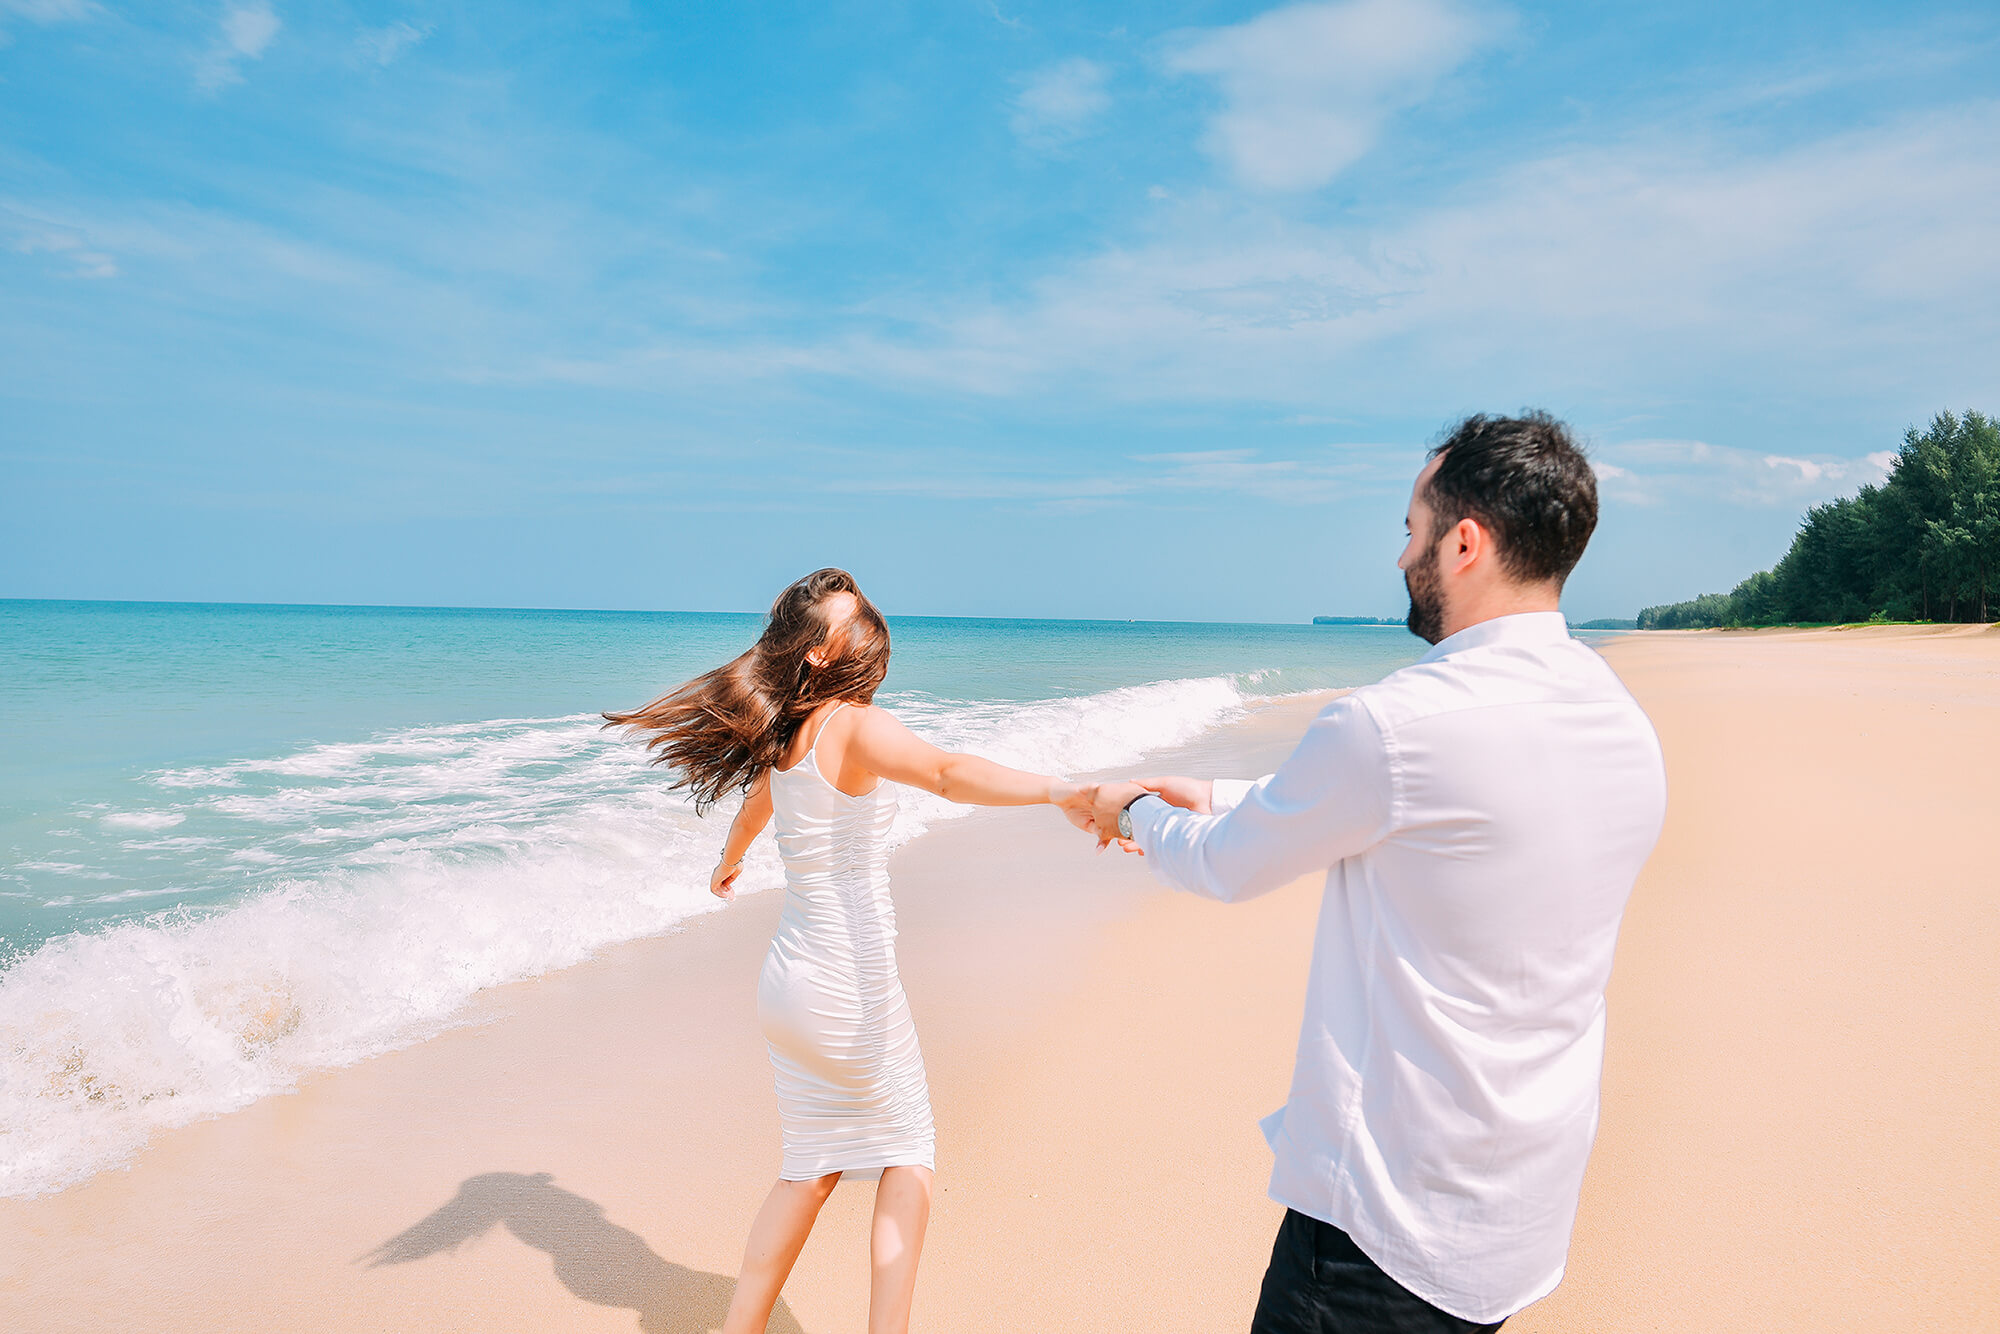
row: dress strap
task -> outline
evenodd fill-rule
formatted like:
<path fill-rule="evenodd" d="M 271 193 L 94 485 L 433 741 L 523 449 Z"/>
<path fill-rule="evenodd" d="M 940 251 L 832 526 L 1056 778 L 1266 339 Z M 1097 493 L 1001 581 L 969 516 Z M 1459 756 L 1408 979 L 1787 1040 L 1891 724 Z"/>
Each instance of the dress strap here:
<path fill-rule="evenodd" d="M 825 727 L 840 709 L 848 706 L 849 701 L 842 700 L 822 718 L 808 749 L 807 758 L 811 757 L 815 754 L 818 741 L 823 734 Z"/>

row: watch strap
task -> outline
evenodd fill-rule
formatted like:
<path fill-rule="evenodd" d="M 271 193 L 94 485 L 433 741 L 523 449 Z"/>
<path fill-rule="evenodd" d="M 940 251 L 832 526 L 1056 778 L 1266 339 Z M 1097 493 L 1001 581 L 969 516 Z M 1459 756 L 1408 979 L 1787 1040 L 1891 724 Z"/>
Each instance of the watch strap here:
<path fill-rule="evenodd" d="M 1119 811 L 1117 822 L 1117 829 L 1119 837 L 1127 839 L 1134 837 L 1134 831 L 1131 818 L 1131 808 L 1137 801 L 1149 796 L 1158 795 L 1150 791 L 1143 791 L 1124 804 Z"/>

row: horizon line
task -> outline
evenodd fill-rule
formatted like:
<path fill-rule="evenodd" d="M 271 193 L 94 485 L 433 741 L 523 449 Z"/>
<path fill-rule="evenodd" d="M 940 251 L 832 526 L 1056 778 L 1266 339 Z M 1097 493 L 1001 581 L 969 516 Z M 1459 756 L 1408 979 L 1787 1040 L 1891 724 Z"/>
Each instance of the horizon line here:
<path fill-rule="evenodd" d="M 751 611 L 671 608 L 545 607 L 492 604 L 428 604 L 242 601 L 201 599 L 68 598 L 0 596 L 0 604 L 75 604 L 105 606 L 400 611 L 557 613 L 595 615 L 679 615 L 766 616 L 769 609 Z M 1033 621 L 1087 624 L 1233 625 L 1312 625 L 1315 617 L 1331 613 L 1316 613 L 1294 621 L 1248 621 L 1194 619 L 1034 616 L 884 612 L 889 619 Z M 1381 623 L 1392 628 L 1403 624 L 1399 621 Z"/>

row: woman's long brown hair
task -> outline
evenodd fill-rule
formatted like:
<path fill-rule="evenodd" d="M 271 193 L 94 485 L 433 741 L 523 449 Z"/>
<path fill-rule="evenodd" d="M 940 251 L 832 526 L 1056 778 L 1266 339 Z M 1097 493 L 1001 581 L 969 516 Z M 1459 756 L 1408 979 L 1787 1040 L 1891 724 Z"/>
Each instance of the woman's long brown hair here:
<path fill-rule="evenodd" d="M 778 595 L 758 643 L 737 658 L 630 712 L 604 712 L 605 727 L 622 726 L 644 734 L 654 764 L 668 763 L 679 773 L 672 787 L 691 789 L 698 813 L 704 813 L 731 790 L 746 790 L 781 760 L 803 723 L 821 704 L 838 698 L 868 704 L 887 672 L 891 644 L 885 620 L 846 571 L 826 567 L 795 582 Z M 844 622 L 833 622 L 826 609 L 827 599 L 844 592 L 855 600 L 854 614 Z M 814 649 L 826 649 L 818 666 L 807 657 Z"/>

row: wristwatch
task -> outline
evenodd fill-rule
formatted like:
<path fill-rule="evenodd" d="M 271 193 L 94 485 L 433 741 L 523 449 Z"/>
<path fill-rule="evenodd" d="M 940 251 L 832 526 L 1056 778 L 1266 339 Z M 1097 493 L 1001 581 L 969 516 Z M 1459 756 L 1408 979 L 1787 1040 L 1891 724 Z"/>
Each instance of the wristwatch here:
<path fill-rule="evenodd" d="M 1131 806 L 1144 797 L 1157 794 L 1148 791 L 1143 791 L 1120 809 L 1117 819 L 1117 832 L 1119 837 L 1128 840 L 1135 837 L 1130 813 Z"/>

